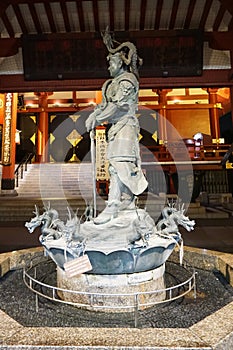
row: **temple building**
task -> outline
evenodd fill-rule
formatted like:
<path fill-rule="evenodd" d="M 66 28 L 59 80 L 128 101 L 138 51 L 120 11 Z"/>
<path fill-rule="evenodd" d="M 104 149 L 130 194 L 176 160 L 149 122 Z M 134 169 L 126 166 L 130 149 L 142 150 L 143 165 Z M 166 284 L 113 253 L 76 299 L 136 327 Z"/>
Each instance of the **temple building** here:
<path fill-rule="evenodd" d="M 141 128 L 140 137 L 142 159 L 149 182 L 149 191 L 156 193 L 156 172 L 148 163 L 160 163 L 165 175 L 167 185 L 166 194 L 174 194 L 178 193 L 177 172 L 177 163 L 190 161 L 194 171 L 192 201 L 202 192 L 213 194 L 232 193 L 232 149 L 233 135 L 232 118 L 233 96 L 233 6 L 231 1 L 216 0 L 210 1 L 123 1 L 38 1 L 4 1 L 0 13 L 0 31 L 0 127 L 1 149 L 1 195 L 6 196 L 17 196 L 15 173 L 17 165 L 28 160 L 33 163 L 76 163 L 90 161 L 90 137 L 85 128 L 85 121 L 95 106 L 101 102 L 101 85 L 109 75 L 106 62 L 106 51 L 102 42 L 101 33 L 108 25 L 110 31 L 115 33 L 116 40 L 134 42 L 143 61 L 140 71 L 140 84 L 138 116 Z M 109 181 L 97 176 L 97 180 Z M 185 176 L 185 163 L 182 170 Z"/>

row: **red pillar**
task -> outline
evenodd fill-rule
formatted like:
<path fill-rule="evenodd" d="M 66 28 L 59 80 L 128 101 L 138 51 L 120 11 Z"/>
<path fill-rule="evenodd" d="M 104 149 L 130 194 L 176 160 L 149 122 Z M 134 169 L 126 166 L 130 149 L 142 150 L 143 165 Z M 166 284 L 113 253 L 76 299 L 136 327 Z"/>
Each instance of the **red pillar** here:
<path fill-rule="evenodd" d="M 17 194 L 15 187 L 15 177 L 14 173 L 15 169 L 15 160 L 16 148 L 15 139 L 17 116 L 17 97 L 18 97 L 16 93 L 6 93 L 4 100 L 4 115 L 3 124 L 2 147 L 2 162 L 3 170 L 2 168 L 1 191 L 1 195 L 6 196 L 16 196 Z"/>
<path fill-rule="evenodd" d="M 37 161 L 42 162 L 47 162 L 49 161 L 48 154 L 48 143 L 49 139 L 48 130 L 48 114 L 47 110 L 48 106 L 48 96 L 52 94 L 53 93 L 43 92 L 35 93 L 35 95 L 38 96 L 38 102 L 39 106 L 41 109 L 41 111 L 39 115 L 38 127 L 37 138 Z"/>
<path fill-rule="evenodd" d="M 219 117 L 219 113 L 217 105 L 217 94 L 218 88 L 208 88 L 207 90 L 209 94 L 209 103 L 214 105 L 215 106 L 211 107 L 209 112 L 210 114 L 210 127 L 211 135 L 213 139 L 219 139 L 220 137 L 220 132 Z"/>
<path fill-rule="evenodd" d="M 166 109 L 167 103 L 167 93 L 172 90 L 169 89 L 157 89 L 152 91 L 156 92 L 158 95 L 158 102 L 160 106 L 161 106 L 159 110 L 158 126 L 159 136 L 158 134 L 159 139 L 163 144 L 165 140 L 166 142 L 167 140 L 167 128 L 166 124 L 167 120 L 167 113 Z"/>

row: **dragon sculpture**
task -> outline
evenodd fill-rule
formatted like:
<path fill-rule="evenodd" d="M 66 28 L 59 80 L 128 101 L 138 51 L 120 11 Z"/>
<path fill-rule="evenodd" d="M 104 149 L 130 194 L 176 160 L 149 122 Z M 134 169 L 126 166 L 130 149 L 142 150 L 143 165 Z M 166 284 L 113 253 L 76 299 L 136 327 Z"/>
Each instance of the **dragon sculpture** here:
<path fill-rule="evenodd" d="M 195 222 L 194 220 L 190 220 L 187 216 L 184 215 L 185 210 L 184 207 L 184 203 L 181 207 L 180 205 L 177 209 L 176 203 L 168 203 L 168 206 L 164 207 L 162 211 L 162 219 L 157 223 L 155 232 L 159 234 L 168 235 L 175 234 L 179 233 L 178 226 L 182 226 L 189 232 L 193 230 L 194 230 Z"/>
<path fill-rule="evenodd" d="M 59 215 L 57 211 L 54 209 L 50 208 L 49 204 L 46 208 L 45 206 L 45 211 L 40 215 L 37 205 L 35 205 L 35 210 L 33 213 L 36 215 L 29 221 L 31 222 L 26 222 L 25 225 L 30 233 L 33 233 L 36 228 L 41 226 L 41 240 L 45 241 L 46 240 L 58 239 L 62 237 L 66 232 L 65 226 L 63 222 L 59 219 Z"/>
<path fill-rule="evenodd" d="M 58 212 L 54 209 L 50 208 L 50 204 L 44 208 L 44 211 L 41 215 L 37 206 L 35 204 L 35 210 L 33 213 L 36 215 L 30 221 L 25 223 L 25 227 L 27 227 L 29 233 L 33 233 L 37 227 L 41 227 L 41 234 L 39 238 L 41 244 L 45 247 L 48 254 L 57 262 L 54 258 L 53 253 L 50 249 L 57 248 L 62 248 L 65 258 L 69 252 L 73 257 L 77 257 L 84 253 L 85 249 L 85 240 L 80 241 L 78 238 L 80 227 L 80 220 L 77 215 L 77 212 L 72 216 L 70 208 L 67 208 L 68 212 L 68 218 L 65 224 L 60 218 Z"/>
<path fill-rule="evenodd" d="M 52 240 L 57 240 L 63 238 L 68 242 L 73 241 L 77 241 L 80 225 L 80 220 L 77 215 L 77 211 L 73 218 L 72 216 L 70 208 L 67 208 L 68 212 L 68 218 L 65 224 L 60 218 L 56 209 L 50 208 L 50 203 L 44 209 L 44 211 L 41 215 L 37 206 L 35 204 L 35 210 L 33 213 L 36 215 L 30 221 L 25 223 L 25 225 L 30 233 L 33 233 L 36 228 L 41 226 L 41 232 L 40 241 L 44 242 Z"/>

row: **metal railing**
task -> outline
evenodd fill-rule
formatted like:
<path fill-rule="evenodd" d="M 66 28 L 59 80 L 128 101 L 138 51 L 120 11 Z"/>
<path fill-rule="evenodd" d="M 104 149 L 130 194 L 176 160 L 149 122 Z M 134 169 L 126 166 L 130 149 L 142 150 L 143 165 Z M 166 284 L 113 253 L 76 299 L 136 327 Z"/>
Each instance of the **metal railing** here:
<path fill-rule="evenodd" d="M 189 276 L 185 281 L 167 288 L 142 292 L 141 291 L 129 293 L 108 293 L 88 292 L 84 292 L 66 289 L 61 288 L 44 283 L 37 279 L 37 267 L 32 265 L 28 270 L 24 269 L 23 274 L 23 279 L 25 284 L 31 291 L 35 293 L 36 298 L 35 302 L 36 306 L 36 312 L 38 312 L 39 302 L 38 297 L 40 296 L 49 300 L 82 308 L 86 308 L 103 311 L 107 309 L 118 310 L 131 309 L 134 313 L 134 326 L 138 328 L 138 312 L 142 309 L 156 305 L 173 301 L 183 297 L 193 290 L 193 296 L 196 300 L 196 273 L 193 267 L 188 268 L 183 266 L 181 268 L 185 269 Z M 59 292 L 64 293 L 89 297 L 89 304 L 84 303 L 69 301 L 59 298 Z M 95 300 L 99 298 L 116 298 L 115 304 L 107 305 L 96 305 Z M 162 300 L 156 300 L 145 302 L 145 296 L 150 296 L 162 294 L 163 292 L 166 298 Z M 129 304 L 120 305 L 117 301 L 118 297 L 128 297 L 132 300 Z"/>
<path fill-rule="evenodd" d="M 19 178 L 22 179 L 23 179 L 23 175 L 24 171 L 27 171 L 27 165 L 32 162 L 31 161 L 34 155 L 33 153 L 29 153 L 25 155 L 16 168 L 14 173 L 15 175 L 15 187 L 18 187 L 19 185 Z"/>

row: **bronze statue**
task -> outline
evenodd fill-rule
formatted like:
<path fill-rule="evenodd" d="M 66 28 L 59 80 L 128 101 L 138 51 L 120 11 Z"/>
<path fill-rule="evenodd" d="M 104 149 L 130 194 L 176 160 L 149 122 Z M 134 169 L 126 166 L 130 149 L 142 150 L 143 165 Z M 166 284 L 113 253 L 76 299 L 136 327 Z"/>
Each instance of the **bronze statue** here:
<path fill-rule="evenodd" d="M 112 78 L 108 80 L 103 84 L 102 91 L 102 103 L 98 105 L 88 118 L 86 122 L 86 126 L 88 131 L 92 130 L 95 126 L 104 123 L 111 123 L 107 138 L 108 140 L 107 158 L 109 162 L 110 185 L 107 204 L 105 209 L 94 219 L 94 224 L 103 224 L 118 216 L 118 212 L 127 209 L 135 209 L 135 197 L 142 193 L 147 187 L 147 182 L 141 168 L 141 163 L 138 138 L 140 129 L 136 113 L 138 106 L 138 92 L 139 88 L 138 77 L 138 66 L 142 64 L 142 60 L 137 55 L 136 47 L 131 42 L 124 42 L 113 49 L 113 41 L 108 31 L 103 34 L 103 39 L 108 49 L 109 53 L 107 57 L 109 64 L 109 71 Z"/>

